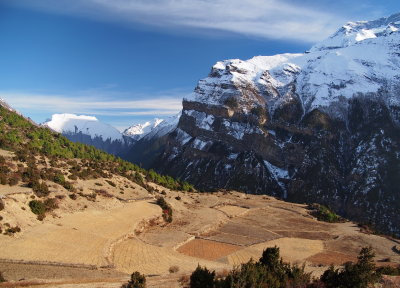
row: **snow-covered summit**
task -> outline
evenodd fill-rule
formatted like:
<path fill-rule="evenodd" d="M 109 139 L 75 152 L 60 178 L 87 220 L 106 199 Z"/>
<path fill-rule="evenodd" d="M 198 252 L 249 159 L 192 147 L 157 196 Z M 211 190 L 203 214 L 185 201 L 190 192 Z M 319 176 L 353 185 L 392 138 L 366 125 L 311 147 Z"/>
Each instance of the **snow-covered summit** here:
<path fill-rule="evenodd" d="M 400 14 L 395 14 L 389 17 L 371 21 L 364 21 L 349 23 L 344 26 L 330 38 L 315 45 L 308 53 L 300 54 L 284 54 L 272 56 L 258 56 L 248 60 L 242 60 L 236 59 L 220 61 L 215 64 L 207 78 L 200 80 L 189 100 L 214 105 L 224 105 L 229 97 L 237 100 L 238 108 L 247 114 L 253 106 L 267 104 L 271 113 L 283 103 L 290 101 L 293 95 L 298 95 L 305 113 L 312 109 L 320 107 L 330 108 L 331 104 L 337 103 L 361 93 L 365 95 L 370 93 L 382 95 L 388 106 L 399 105 L 400 101 L 395 91 L 400 85 Z"/>
<path fill-rule="evenodd" d="M 398 32 L 400 28 L 400 13 L 397 13 L 385 18 L 381 18 L 376 20 L 371 21 L 367 21 L 349 22 L 338 30 L 338 31 L 328 38 L 312 47 L 311 51 L 317 51 L 331 49 L 341 48 L 349 46 L 367 39 L 371 39 L 388 35 L 395 32 Z"/>
<path fill-rule="evenodd" d="M 118 140 L 119 141 L 123 141 L 123 136 L 117 129 L 110 125 L 100 122 L 96 117 L 92 116 L 69 114 L 53 114 L 50 120 L 42 124 L 48 127 L 57 132 L 65 134 L 76 134 L 80 133 L 88 135 L 92 138 L 101 137 L 105 142 L 108 138 L 112 141 Z"/>
<path fill-rule="evenodd" d="M 139 140 L 144 136 L 151 132 L 151 131 L 157 127 L 165 120 L 157 118 L 156 118 L 151 121 L 148 121 L 144 123 L 140 124 L 136 124 L 124 130 L 123 135 L 128 136 L 134 139 L 135 140 Z"/>
<path fill-rule="evenodd" d="M 163 136 L 171 132 L 176 128 L 177 128 L 182 112 L 180 112 L 177 114 L 169 117 L 163 121 L 148 133 L 145 135 L 142 137 L 148 140 L 154 137 L 158 138 Z"/>

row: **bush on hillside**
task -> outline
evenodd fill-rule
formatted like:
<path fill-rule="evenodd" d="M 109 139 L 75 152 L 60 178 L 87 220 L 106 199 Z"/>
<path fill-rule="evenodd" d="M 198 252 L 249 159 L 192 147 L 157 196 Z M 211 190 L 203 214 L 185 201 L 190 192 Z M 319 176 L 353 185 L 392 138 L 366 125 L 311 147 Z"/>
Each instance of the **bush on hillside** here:
<path fill-rule="evenodd" d="M 58 208 L 58 203 L 56 198 L 49 198 L 43 201 L 44 202 L 37 200 L 33 200 L 29 202 L 29 206 L 32 212 L 33 213 L 37 215 L 38 215 L 39 218 L 37 219 L 44 219 L 45 213 L 53 210 Z"/>
<path fill-rule="evenodd" d="M 122 285 L 122 287 L 120 288 L 146 288 L 146 280 L 145 276 L 136 271 L 136 272 L 133 273 L 132 272 L 130 281 L 126 284 Z"/>
<path fill-rule="evenodd" d="M 4 210 L 5 207 L 4 203 L 2 199 L 0 199 L 0 211 Z"/>
<path fill-rule="evenodd" d="M 172 207 L 167 203 L 163 197 L 159 197 L 156 202 L 156 204 L 160 206 L 162 209 L 162 213 L 163 218 L 166 222 L 171 223 L 172 221 Z"/>
<path fill-rule="evenodd" d="M 32 189 L 36 196 L 41 197 L 49 196 L 50 192 L 47 185 L 44 181 L 32 180 L 34 181 L 32 181 L 28 183 L 28 187 L 32 188 Z"/>
<path fill-rule="evenodd" d="M 191 274 L 190 279 L 190 288 L 213 288 L 214 286 L 215 271 L 212 271 L 212 272 L 205 267 L 200 267 L 202 266 L 198 265 L 195 271 Z"/>
<path fill-rule="evenodd" d="M 326 206 L 318 204 L 312 204 L 308 206 L 311 211 L 310 214 L 317 218 L 319 221 L 323 221 L 327 222 L 334 223 L 344 222 L 345 220 L 334 212 L 329 208 Z"/>
<path fill-rule="evenodd" d="M 33 200 L 29 202 L 29 206 L 32 212 L 33 213 L 37 215 L 41 215 L 45 214 L 46 210 L 44 203 L 40 201 L 36 200 Z"/>
<path fill-rule="evenodd" d="M 3 282 L 7 282 L 7 281 L 4 277 L 2 272 L 0 272 L 0 283 Z"/>

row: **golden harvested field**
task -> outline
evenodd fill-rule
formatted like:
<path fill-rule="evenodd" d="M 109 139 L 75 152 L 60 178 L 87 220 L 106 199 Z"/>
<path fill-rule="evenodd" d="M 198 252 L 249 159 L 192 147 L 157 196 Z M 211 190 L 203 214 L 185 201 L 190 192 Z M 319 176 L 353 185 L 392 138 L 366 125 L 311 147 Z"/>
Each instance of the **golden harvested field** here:
<path fill-rule="evenodd" d="M 188 272 L 194 270 L 198 264 L 209 267 L 211 269 L 220 269 L 229 268 L 229 266 L 217 262 L 207 261 L 205 257 L 198 257 L 198 255 L 191 255 L 197 258 L 194 258 L 177 252 L 169 248 L 153 246 L 142 242 L 136 239 L 128 239 L 115 246 L 115 249 L 113 261 L 118 271 L 129 273 L 132 271 L 141 271 L 141 273 L 150 274 L 167 274 L 170 267 L 175 266 L 179 267 L 179 270 Z"/>
<path fill-rule="evenodd" d="M 110 264 L 107 258 L 113 243 L 122 237 L 130 233 L 133 234 L 136 224 L 142 219 L 154 217 L 159 215 L 161 210 L 158 206 L 148 202 L 142 201 L 143 202 L 128 203 L 115 209 L 107 210 L 88 210 L 65 215 L 65 216 L 50 222 L 46 222 L 28 229 L 21 235 L 17 238 L 9 237 L 0 237 L 0 252 L 1 258 L 5 259 L 48 262 L 105 266 Z"/>
<path fill-rule="evenodd" d="M 324 248 L 322 241 L 318 240 L 310 240 L 298 238 L 281 238 L 270 241 L 253 245 L 241 250 L 235 252 L 227 256 L 228 263 L 232 265 L 238 265 L 248 261 L 252 258 L 254 260 L 258 260 L 261 256 L 263 251 L 267 248 L 276 246 L 280 248 L 281 255 L 284 260 L 289 262 L 296 263 L 300 263 L 304 262 L 307 258 L 318 253 L 322 252 Z"/>
<path fill-rule="evenodd" d="M 238 250 L 242 249 L 242 247 L 230 244 L 229 244 L 201 239 L 194 239 L 177 249 L 177 251 L 189 256 L 210 260 L 216 260 L 223 257 L 228 255 Z"/>
<path fill-rule="evenodd" d="M 57 198 L 59 208 L 49 213 L 43 221 L 39 221 L 27 204 L 35 197 L 29 187 L 0 185 L 0 195 L 6 207 L 0 213 L 0 227 L 19 226 L 23 231 L 10 235 L 0 234 L 0 268 L 6 279 L 17 281 L 22 278 L 44 284 L 35 287 L 119 287 L 129 279 L 129 275 L 136 270 L 147 275 L 148 287 L 181 287 L 177 282 L 181 276 L 190 274 L 199 264 L 213 270 L 221 271 L 246 262 L 251 258 L 260 259 L 264 248 L 278 246 L 284 260 L 294 263 L 306 263 L 306 270 L 321 273 L 332 263 L 341 263 L 346 260 L 355 258 L 362 247 L 371 246 L 375 249 L 378 261 L 389 258 L 392 263 L 400 263 L 400 255 L 391 249 L 400 243 L 393 240 L 375 235 L 361 234 L 356 224 L 349 222 L 336 224 L 320 222 L 309 215 L 305 206 L 281 201 L 271 197 L 243 194 L 236 192 L 212 193 L 185 193 L 181 191 L 172 191 L 151 183 L 155 190 L 150 192 L 120 176 L 115 176 L 112 180 L 115 186 L 103 178 L 87 181 L 77 180 L 74 184 L 80 193 L 76 200 L 69 199 L 69 192 L 57 184 L 49 183 L 50 197 L 63 196 Z M 163 196 L 173 210 L 173 223 L 165 223 L 161 216 L 161 208 L 154 203 L 154 198 Z M 106 191 L 91 200 L 84 196 L 89 195 L 101 188 Z M 168 272 L 173 265 L 179 268 L 178 274 Z"/>
<path fill-rule="evenodd" d="M 225 213 L 230 217 L 233 217 L 245 214 L 249 209 L 237 206 L 231 205 L 225 205 L 220 207 L 217 209 Z"/>

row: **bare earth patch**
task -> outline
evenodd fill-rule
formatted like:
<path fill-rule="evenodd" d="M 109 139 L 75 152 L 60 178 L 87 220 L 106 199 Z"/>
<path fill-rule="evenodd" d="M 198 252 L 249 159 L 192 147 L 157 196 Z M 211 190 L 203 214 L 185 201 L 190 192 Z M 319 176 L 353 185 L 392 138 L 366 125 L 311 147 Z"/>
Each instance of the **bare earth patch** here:
<path fill-rule="evenodd" d="M 227 255 L 232 253 L 242 248 L 242 247 L 235 245 L 212 241 L 201 239 L 195 239 L 191 241 L 180 247 L 177 251 L 189 256 L 210 260 L 216 260 Z"/>
<path fill-rule="evenodd" d="M 332 264 L 335 265 L 342 265 L 347 262 L 351 261 L 352 262 L 356 262 L 358 258 L 343 253 L 332 251 L 325 251 L 320 253 L 319 253 L 307 258 L 307 261 L 317 265 L 322 265 L 327 266 Z"/>

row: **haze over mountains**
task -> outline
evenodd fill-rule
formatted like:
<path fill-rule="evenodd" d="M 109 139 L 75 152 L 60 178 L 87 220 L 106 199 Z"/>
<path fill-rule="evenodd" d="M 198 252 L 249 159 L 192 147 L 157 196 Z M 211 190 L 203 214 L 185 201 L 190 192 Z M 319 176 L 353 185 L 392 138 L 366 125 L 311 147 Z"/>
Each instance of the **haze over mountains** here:
<path fill-rule="evenodd" d="M 372 21 L 349 22 L 329 38 L 315 45 L 304 54 L 283 54 L 272 56 L 258 56 L 248 60 L 233 59 L 217 62 L 206 79 L 200 80 L 191 97 L 183 100 L 182 116 L 175 118 L 161 134 L 155 132 L 164 122 L 140 126 L 131 130 L 147 132 L 146 128 L 153 127 L 148 136 L 135 139 L 123 153 L 125 158 L 161 172 L 191 182 L 201 189 L 236 189 L 250 193 L 275 195 L 291 201 L 304 202 L 317 202 L 329 205 L 342 215 L 363 222 L 372 224 L 386 232 L 400 234 L 400 194 L 398 190 L 400 170 L 400 99 L 399 95 L 400 89 L 400 13 Z M 77 129 L 79 135 L 85 131 Z"/>

